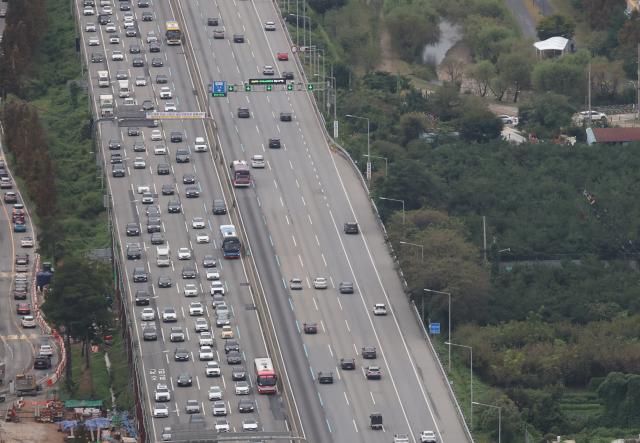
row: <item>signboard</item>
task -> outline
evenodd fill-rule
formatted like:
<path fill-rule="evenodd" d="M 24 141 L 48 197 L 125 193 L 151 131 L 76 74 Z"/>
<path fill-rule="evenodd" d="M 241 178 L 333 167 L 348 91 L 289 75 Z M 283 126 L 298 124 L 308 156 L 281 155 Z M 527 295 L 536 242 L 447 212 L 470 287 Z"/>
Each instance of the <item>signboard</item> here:
<path fill-rule="evenodd" d="M 213 97 L 226 97 L 227 93 L 226 85 L 226 81 L 214 81 L 212 85 L 212 90 L 211 92 Z"/>
<path fill-rule="evenodd" d="M 250 84 L 248 85 L 285 85 L 286 83 L 286 79 L 284 78 L 255 78 L 253 79 L 249 79 L 248 83 Z"/>
<path fill-rule="evenodd" d="M 440 334 L 440 323 L 430 323 L 429 326 L 429 330 L 430 334 Z"/>
<path fill-rule="evenodd" d="M 334 120 L 333 125 L 333 138 L 336 139 L 338 138 L 338 121 L 336 120 Z"/>
<path fill-rule="evenodd" d="M 369 182 L 371 179 L 372 165 L 370 161 L 368 159 L 366 166 L 366 177 Z"/>
<path fill-rule="evenodd" d="M 146 119 L 203 119 L 206 117 L 206 113 L 202 112 L 150 112 L 146 113 Z"/>

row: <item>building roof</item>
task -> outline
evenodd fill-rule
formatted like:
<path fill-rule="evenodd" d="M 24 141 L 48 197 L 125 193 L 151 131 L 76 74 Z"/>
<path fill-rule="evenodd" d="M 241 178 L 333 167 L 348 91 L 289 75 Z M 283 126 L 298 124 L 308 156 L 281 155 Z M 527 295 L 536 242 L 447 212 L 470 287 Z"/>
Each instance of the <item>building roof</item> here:
<path fill-rule="evenodd" d="M 560 51 L 564 51 L 569 43 L 569 39 L 559 36 L 554 36 L 542 41 L 535 42 L 534 45 L 537 50 L 542 51 L 551 50 Z"/>
<path fill-rule="evenodd" d="M 589 143 L 620 143 L 640 141 L 640 128 L 587 128 L 587 138 Z"/>

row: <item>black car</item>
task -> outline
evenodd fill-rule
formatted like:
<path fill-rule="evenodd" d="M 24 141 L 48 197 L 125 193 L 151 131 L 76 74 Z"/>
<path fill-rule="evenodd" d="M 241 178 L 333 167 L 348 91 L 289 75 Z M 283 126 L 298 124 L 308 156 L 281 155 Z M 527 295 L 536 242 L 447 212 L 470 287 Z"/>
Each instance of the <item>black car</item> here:
<path fill-rule="evenodd" d="M 161 221 L 159 217 L 150 217 L 147 221 L 147 233 L 157 233 L 161 232 L 162 227 L 161 225 Z"/>
<path fill-rule="evenodd" d="M 308 322 L 303 324 L 303 328 L 305 333 L 308 334 L 317 334 L 318 330 L 318 327 L 316 322 Z"/>
<path fill-rule="evenodd" d="M 129 127 L 127 131 L 127 134 L 130 136 L 139 136 L 141 132 L 139 128 L 137 127 Z"/>
<path fill-rule="evenodd" d="M 164 63 L 162 59 L 158 57 L 153 57 L 151 63 L 152 67 L 161 67 L 165 64 Z"/>
<path fill-rule="evenodd" d="M 241 413 L 249 413 L 254 411 L 255 410 L 255 406 L 253 401 L 248 399 L 243 399 L 238 402 L 238 411 Z"/>
<path fill-rule="evenodd" d="M 294 80 L 294 73 L 290 71 L 283 71 L 282 74 L 283 78 L 284 78 L 287 80 Z"/>
<path fill-rule="evenodd" d="M 225 354 L 229 354 L 229 353 L 234 351 L 238 352 L 240 351 L 240 347 L 239 343 L 235 340 L 226 340 L 224 348 Z"/>
<path fill-rule="evenodd" d="M 159 277 L 158 278 L 158 286 L 161 288 L 170 288 L 172 285 L 172 281 L 170 277 L 168 276 L 161 276 Z"/>
<path fill-rule="evenodd" d="M 181 148 L 176 150 L 176 162 L 179 163 L 189 163 L 190 161 L 190 153 L 188 149 Z"/>
<path fill-rule="evenodd" d="M 137 31 L 133 28 L 129 28 L 128 30 L 127 28 L 125 35 L 128 37 L 136 37 L 137 35 Z"/>
<path fill-rule="evenodd" d="M 155 107 L 152 101 L 150 100 L 144 100 L 142 104 L 142 110 L 145 111 L 150 111 L 154 110 L 154 106 Z"/>
<path fill-rule="evenodd" d="M 191 375 L 184 373 L 179 375 L 177 379 L 177 385 L 181 387 L 185 387 L 192 386 L 192 379 Z"/>
<path fill-rule="evenodd" d="M 139 236 L 140 234 L 140 228 L 138 224 L 136 223 L 127 223 L 126 228 L 126 235 L 129 236 Z"/>
<path fill-rule="evenodd" d="M 170 141 L 174 143 L 178 143 L 183 141 L 183 136 L 182 132 L 176 131 L 172 131 L 170 134 Z"/>
<path fill-rule="evenodd" d="M 344 225 L 344 232 L 347 234 L 358 234 L 359 232 L 359 227 L 357 222 L 346 222 Z"/>
<path fill-rule="evenodd" d="M 191 173 L 184 173 L 183 176 L 182 180 L 183 184 L 195 184 L 196 182 L 196 178 L 195 174 Z"/>
<path fill-rule="evenodd" d="M 121 164 L 122 162 L 122 154 L 118 153 L 112 153 L 110 156 L 110 164 Z"/>
<path fill-rule="evenodd" d="M 333 373 L 329 371 L 324 372 L 322 371 L 318 373 L 318 382 L 321 384 L 333 384 Z"/>
<path fill-rule="evenodd" d="M 122 70 L 118 70 L 117 72 L 116 70 L 116 79 L 119 80 L 123 80 L 128 79 L 128 75 L 127 71 Z"/>
<path fill-rule="evenodd" d="M 120 11 L 130 11 L 131 9 L 131 7 L 130 3 L 126 2 L 120 2 L 120 3 L 119 7 Z"/>
<path fill-rule="evenodd" d="M 143 327 L 143 340 L 146 341 L 154 341 L 158 338 L 156 325 L 150 324 Z"/>
<path fill-rule="evenodd" d="M 149 1 L 147 0 L 138 0 L 138 7 L 143 8 L 148 8 L 150 5 Z"/>
<path fill-rule="evenodd" d="M 340 282 L 339 287 L 339 292 L 343 294 L 349 294 L 354 293 L 354 286 L 352 282 L 348 282 L 347 281 L 343 282 Z"/>
<path fill-rule="evenodd" d="M 141 51 L 140 46 L 136 44 L 134 44 L 129 46 L 129 52 L 132 54 L 139 54 Z"/>
<path fill-rule="evenodd" d="M 229 365 L 238 365 L 242 363 L 242 356 L 239 352 L 235 351 L 233 351 L 228 353 L 226 358 Z"/>
<path fill-rule="evenodd" d="M 223 215 L 227 213 L 227 209 L 224 200 L 220 199 L 214 199 L 213 202 L 212 209 L 212 213 L 215 215 Z"/>
<path fill-rule="evenodd" d="M 168 202 L 167 209 L 169 213 L 181 213 L 181 207 L 179 201 L 173 200 L 172 200 Z"/>
<path fill-rule="evenodd" d="M 233 37 L 233 42 L 236 43 L 244 43 L 245 39 L 244 35 L 242 34 L 234 34 Z"/>
<path fill-rule="evenodd" d="M 212 268 L 217 266 L 217 262 L 215 258 L 211 255 L 205 255 L 203 259 L 203 267 L 208 268 Z"/>
<path fill-rule="evenodd" d="M 292 120 L 292 114 L 288 112 L 281 112 L 280 115 L 280 121 L 287 122 L 291 122 Z"/>
<path fill-rule="evenodd" d="M 106 25 L 111 22 L 111 19 L 109 15 L 107 14 L 100 14 L 98 17 L 98 21 L 100 25 Z"/>
<path fill-rule="evenodd" d="M 108 149 L 111 150 L 117 150 L 121 149 L 122 144 L 120 140 L 115 139 L 111 139 L 108 143 Z"/>
<path fill-rule="evenodd" d="M 142 21 L 153 21 L 153 13 L 149 12 L 143 12 L 142 17 Z"/>
<path fill-rule="evenodd" d="M 165 163 L 159 163 L 157 167 L 157 174 L 160 175 L 169 175 L 171 171 L 170 165 Z"/>
<path fill-rule="evenodd" d="M 362 357 L 365 359 L 374 359 L 377 357 L 376 348 L 372 346 L 364 346 L 366 347 L 362 347 Z"/>
<path fill-rule="evenodd" d="M 37 356 L 34 361 L 34 366 L 33 364 L 34 369 L 50 369 L 52 365 L 51 360 L 51 356 Z"/>
<path fill-rule="evenodd" d="M 148 276 L 146 271 L 144 267 L 135 267 L 133 273 L 133 281 L 137 283 L 140 282 L 147 282 L 148 280 Z"/>
<path fill-rule="evenodd" d="M 132 260 L 140 259 L 141 257 L 141 252 L 142 252 L 139 244 L 129 244 L 126 249 L 127 259 Z"/>
<path fill-rule="evenodd" d="M 281 140 L 278 138 L 270 138 L 268 142 L 268 147 L 272 149 L 280 149 L 281 147 Z"/>
<path fill-rule="evenodd" d="M 244 107 L 239 107 L 237 113 L 238 118 L 250 118 L 250 112 L 248 108 Z"/>
<path fill-rule="evenodd" d="M 156 83 L 159 84 L 164 84 L 168 83 L 168 78 L 166 75 L 162 74 L 158 74 L 157 76 L 156 74 Z"/>
<path fill-rule="evenodd" d="M 135 152 L 145 152 L 146 150 L 144 143 L 137 141 L 139 142 L 135 142 L 132 146 L 132 150 Z"/>
<path fill-rule="evenodd" d="M 341 368 L 344 370 L 355 370 L 356 365 L 355 360 L 354 358 L 341 358 L 340 361 Z"/>
<path fill-rule="evenodd" d="M 165 243 L 165 240 L 163 234 L 160 232 L 156 232 L 151 235 L 151 244 L 154 245 L 160 245 Z"/>
<path fill-rule="evenodd" d="M 189 352 L 187 349 L 183 348 L 176 348 L 174 352 L 174 360 L 177 361 L 188 361 L 190 356 Z"/>
<path fill-rule="evenodd" d="M 190 266 L 184 266 L 182 270 L 182 278 L 185 279 L 195 279 L 196 277 L 196 269 Z"/>
<path fill-rule="evenodd" d="M 207 25 L 210 26 L 218 26 L 219 24 L 219 18 L 215 17 L 209 17 L 207 20 Z"/>
<path fill-rule="evenodd" d="M 91 54 L 91 62 L 94 63 L 100 63 L 104 61 L 104 54 L 99 52 L 95 52 Z"/>
<path fill-rule="evenodd" d="M 161 51 L 161 48 L 159 43 L 157 42 L 151 42 L 149 45 L 149 52 L 153 53 L 157 53 Z"/>
<path fill-rule="evenodd" d="M 381 371 L 379 367 L 375 366 L 370 366 L 366 368 L 366 378 L 369 380 L 380 380 L 381 378 Z"/>
<path fill-rule="evenodd" d="M 133 67 L 144 67 L 144 59 L 140 58 L 141 57 L 137 57 L 133 59 L 132 62 Z"/>
<path fill-rule="evenodd" d="M 246 369 L 242 366 L 237 366 L 239 367 L 234 367 L 232 370 L 232 380 L 235 381 L 242 381 L 246 380 Z"/>
<path fill-rule="evenodd" d="M 186 197 L 189 198 L 195 198 L 199 197 L 200 193 L 199 189 L 197 187 L 193 186 L 189 186 L 185 189 Z"/>
<path fill-rule="evenodd" d="M 148 306 L 150 303 L 150 297 L 147 291 L 145 290 L 137 290 L 135 294 L 135 302 L 136 306 Z"/>
<path fill-rule="evenodd" d="M 115 177 L 125 177 L 125 169 L 122 164 L 115 164 L 113 165 L 112 166 L 112 176 Z"/>
<path fill-rule="evenodd" d="M 173 184 L 163 184 L 162 187 L 162 195 L 174 195 L 175 191 Z"/>

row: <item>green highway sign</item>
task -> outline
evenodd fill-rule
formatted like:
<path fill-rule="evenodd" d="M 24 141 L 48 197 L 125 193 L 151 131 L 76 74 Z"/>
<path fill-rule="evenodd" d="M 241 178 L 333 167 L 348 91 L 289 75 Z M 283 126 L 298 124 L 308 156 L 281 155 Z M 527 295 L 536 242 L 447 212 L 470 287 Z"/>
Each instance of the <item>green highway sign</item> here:
<path fill-rule="evenodd" d="M 252 85 L 282 85 L 286 84 L 286 79 L 282 78 L 257 78 L 252 79 L 249 79 L 249 84 Z"/>

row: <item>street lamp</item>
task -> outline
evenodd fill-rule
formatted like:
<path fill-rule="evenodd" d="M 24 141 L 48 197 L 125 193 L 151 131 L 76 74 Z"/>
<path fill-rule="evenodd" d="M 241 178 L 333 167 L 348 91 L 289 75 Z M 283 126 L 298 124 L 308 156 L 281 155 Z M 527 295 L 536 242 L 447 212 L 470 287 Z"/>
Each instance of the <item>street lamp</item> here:
<path fill-rule="evenodd" d="M 434 293 L 442 295 L 448 295 L 448 337 L 447 341 L 449 342 L 448 349 L 448 369 L 451 373 L 451 293 L 447 292 L 435 290 L 425 288 L 424 291 L 427 292 Z"/>
<path fill-rule="evenodd" d="M 470 353 L 470 426 L 473 431 L 473 403 L 474 405 L 473 396 L 473 350 L 471 346 L 463 345 L 450 342 L 446 342 L 444 343 L 450 346 L 456 346 L 469 349 Z"/>
<path fill-rule="evenodd" d="M 502 407 L 497 406 L 478 402 L 473 402 L 473 404 L 478 405 L 484 406 L 492 408 L 498 409 L 499 416 L 498 431 L 498 443 L 501 443 L 501 411 Z"/>
<path fill-rule="evenodd" d="M 323 79 L 326 83 L 326 79 L 332 80 L 331 85 L 333 92 L 333 118 L 334 116 L 333 125 L 333 131 L 334 133 L 333 138 L 336 139 L 338 138 L 338 131 L 337 110 L 337 106 L 336 101 L 337 97 L 336 82 L 336 78 L 333 76 L 324 76 Z M 330 110 L 330 99 L 327 99 L 326 91 L 324 91 L 325 100 L 325 105 L 328 113 Z M 323 77 L 319 74 L 314 74 L 315 77 Z M 333 75 L 333 66 L 331 63 L 331 72 Z M 324 60 L 323 65 L 324 67 Z"/>
<path fill-rule="evenodd" d="M 371 164 L 370 157 L 371 159 L 370 150 L 370 122 L 369 118 L 347 114 L 346 117 L 351 118 L 367 120 L 367 154 L 366 175 L 367 179 L 370 183 L 371 177 Z"/>
<path fill-rule="evenodd" d="M 399 243 L 401 244 L 414 246 L 422 248 L 421 249 L 421 260 L 423 263 L 424 259 L 424 245 L 417 244 L 408 242 L 400 241 Z"/>
<path fill-rule="evenodd" d="M 385 200 L 398 202 L 402 203 L 402 223 L 404 226 L 405 222 L 405 201 L 403 200 L 391 198 L 379 197 L 377 197 L 381 200 Z M 367 156 L 369 160 L 370 157 L 371 156 Z"/>
<path fill-rule="evenodd" d="M 388 158 L 380 156 L 373 155 L 369 156 L 370 155 L 365 155 L 363 156 L 368 157 L 382 159 L 385 161 L 385 176 L 389 175 L 388 174 Z"/>

